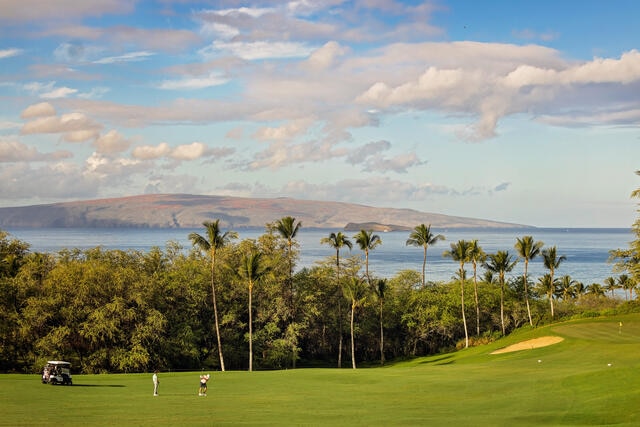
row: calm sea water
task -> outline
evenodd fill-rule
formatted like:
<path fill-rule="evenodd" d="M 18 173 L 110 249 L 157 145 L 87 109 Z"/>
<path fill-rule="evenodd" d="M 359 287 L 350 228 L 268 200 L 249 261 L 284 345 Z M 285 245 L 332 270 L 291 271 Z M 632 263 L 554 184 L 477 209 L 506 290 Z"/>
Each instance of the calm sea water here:
<path fill-rule="evenodd" d="M 448 280 L 454 275 L 458 265 L 448 258 L 443 258 L 442 253 L 450 247 L 450 243 L 463 239 L 477 239 L 486 253 L 493 253 L 499 250 L 506 250 L 515 255 L 514 245 L 516 238 L 531 234 L 535 240 L 543 241 L 546 246 L 557 246 L 559 255 L 564 255 L 567 259 L 557 271 L 556 276 L 568 274 L 587 285 L 595 282 L 601 284 L 606 277 L 613 275 L 612 265 L 607 263 L 610 249 L 626 248 L 634 236 L 629 229 L 553 229 L 491 230 L 434 230 L 447 239 L 429 247 L 427 261 L 427 280 L 439 281 Z M 64 228 L 28 229 L 6 229 L 14 237 L 29 243 L 32 251 L 45 252 L 55 252 L 64 248 L 76 248 L 85 249 L 101 246 L 107 249 L 132 249 L 146 251 L 155 246 L 162 248 L 170 241 L 177 242 L 187 249 L 192 247 L 187 234 L 194 232 L 203 233 L 203 229 L 120 229 Z M 392 277 L 398 272 L 405 269 L 422 270 L 423 249 L 405 245 L 409 232 L 378 233 L 382 240 L 382 244 L 369 253 L 370 272 L 382 277 Z M 320 239 L 337 230 L 302 229 L 297 236 L 301 253 L 297 268 L 308 267 L 321 260 L 335 256 L 335 251 L 329 246 L 320 244 Z M 530 262 L 529 271 L 532 276 L 537 277 L 545 273 L 541 260 L 537 258 Z M 264 233 L 263 229 L 237 230 L 240 239 L 253 239 Z M 523 264 L 519 262 L 512 275 L 522 274 Z M 355 244 L 351 255 L 364 255 Z M 349 255 L 349 249 L 341 249 L 341 255 Z M 342 231 L 351 238 L 355 233 Z"/>

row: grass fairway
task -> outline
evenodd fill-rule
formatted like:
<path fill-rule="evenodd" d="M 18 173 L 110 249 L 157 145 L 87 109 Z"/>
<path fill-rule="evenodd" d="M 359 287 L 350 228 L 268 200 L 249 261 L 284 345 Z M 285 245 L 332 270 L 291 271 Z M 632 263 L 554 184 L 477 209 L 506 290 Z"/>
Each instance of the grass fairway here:
<path fill-rule="evenodd" d="M 18 426 L 23 425 L 150 425 L 344 425 L 379 426 L 402 425 L 456 426 L 597 425 L 640 425 L 640 314 L 613 318 L 581 320 L 521 331 L 490 345 L 396 364 L 382 368 L 338 369 L 302 369 L 285 371 L 213 373 L 207 398 L 197 396 L 198 373 L 160 373 L 160 396 L 152 397 L 151 374 L 93 375 L 75 375 L 73 387 L 42 385 L 37 375 L 0 375 L 0 425 Z M 495 355 L 489 354 L 494 350 L 521 341 L 549 335 L 564 337 L 562 342 L 546 347 Z"/>

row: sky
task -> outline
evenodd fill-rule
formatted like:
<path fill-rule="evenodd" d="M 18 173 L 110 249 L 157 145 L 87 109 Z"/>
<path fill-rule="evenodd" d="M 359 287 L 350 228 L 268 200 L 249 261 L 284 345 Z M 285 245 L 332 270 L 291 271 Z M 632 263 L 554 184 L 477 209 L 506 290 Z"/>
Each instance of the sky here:
<path fill-rule="evenodd" d="M 0 207 L 160 193 L 179 193 L 267 198 L 284 197 L 410 209 L 543 227 L 629 227 L 638 216 L 637 203 L 628 196 L 640 183 L 640 104 L 640 2 L 629 0 L 610 2 L 587 0 L 488 1 L 312 0 L 278 1 L 101 0 L 83 1 L 0 0 Z"/>

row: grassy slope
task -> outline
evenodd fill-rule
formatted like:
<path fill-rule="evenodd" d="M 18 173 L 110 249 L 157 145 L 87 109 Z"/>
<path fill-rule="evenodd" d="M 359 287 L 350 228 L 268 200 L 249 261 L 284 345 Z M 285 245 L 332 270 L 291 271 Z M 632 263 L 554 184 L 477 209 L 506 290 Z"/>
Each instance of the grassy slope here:
<path fill-rule="evenodd" d="M 132 425 L 221 425 L 228 424 L 261 425 L 478 425 L 496 426 L 531 425 L 640 425 L 640 357 L 640 314 L 614 318 L 582 320 L 521 331 L 490 345 L 380 368 L 360 369 L 307 369 L 267 372 L 218 372 L 213 374 L 208 397 L 197 397 L 198 373 L 161 373 L 160 397 L 152 397 L 151 375 L 76 375 L 73 387 L 41 385 L 36 375 L 5 375 L 0 377 L 1 425 Z M 491 356 L 491 351 L 509 344 L 544 335 L 560 335 L 566 339 L 562 342 L 549 347 Z"/>

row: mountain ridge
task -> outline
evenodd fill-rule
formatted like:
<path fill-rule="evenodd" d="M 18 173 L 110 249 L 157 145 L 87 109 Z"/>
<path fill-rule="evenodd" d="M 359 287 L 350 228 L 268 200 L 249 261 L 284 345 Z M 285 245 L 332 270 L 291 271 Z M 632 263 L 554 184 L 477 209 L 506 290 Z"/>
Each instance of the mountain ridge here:
<path fill-rule="evenodd" d="M 96 199 L 25 206 L 0 208 L 0 227 L 18 227 L 33 228 L 56 227 L 100 228 L 119 227 L 164 228 L 193 228 L 202 226 L 202 222 L 219 219 L 222 227 L 229 228 L 262 227 L 285 216 L 292 216 L 308 228 L 335 228 L 356 227 L 360 224 L 373 224 L 389 231 L 397 229 L 411 229 L 422 222 L 437 228 L 533 228 L 527 225 L 419 211 L 405 208 L 382 208 L 343 202 L 332 202 L 286 198 L 250 198 L 210 195 L 174 194 L 150 194 L 143 195 Z"/>

